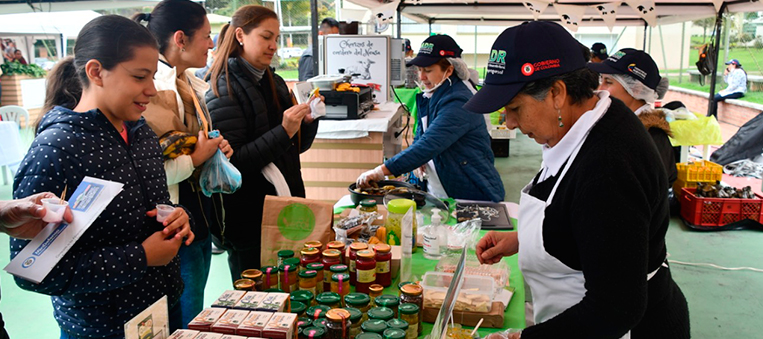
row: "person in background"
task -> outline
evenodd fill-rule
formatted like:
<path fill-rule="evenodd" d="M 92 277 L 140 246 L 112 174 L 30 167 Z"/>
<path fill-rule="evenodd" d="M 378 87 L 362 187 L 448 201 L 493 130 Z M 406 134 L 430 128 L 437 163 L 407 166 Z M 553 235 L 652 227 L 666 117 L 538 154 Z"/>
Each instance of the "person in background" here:
<path fill-rule="evenodd" d="M 640 121 L 621 101 L 611 98 L 607 91 L 595 91 L 599 83 L 597 74 L 586 68 L 585 54 L 589 48 L 580 45 L 564 27 L 552 22 L 532 21 L 509 28 L 499 35 L 491 49 L 499 56 L 488 63 L 487 75 L 482 88 L 463 108 L 487 114 L 505 106 L 507 127 L 519 130 L 542 145 L 542 166 L 535 178 L 522 189 L 517 232 L 488 232 L 477 244 L 476 253 L 481 263 L 495 264 L 505 256 L 517 254 L 522 275 L 531 291 L 535 324 L 506 337 L 513 339 L 556 338 L 690 338 L 690 326 L 687 302 L 668 268 L 665 238 L 669 223 L 667 180 L 664 170 L 654 171 L 654 164 L 661 161 L 652 141 Z"/>
<path fill-rule="evenodd" d="M 212 89 L 205 95 L 212 119 L 222 134 L 230 143 L 234 150 L 231 162 L 242 173 L 242 186 L 235 193 L 225 196 L 223 205 L 225 216 L 223 229 L 212 229 L 217 245 L 227 251 L 232 282 L 237 280 L 244 269 L 261 268 L 261 225 L 263 204 L 266 195 L 305 196 L 305 188 L 301 175 L 300 154 L 310 148 L 317 132 L 318 123 L 313 121 L 308 104 L 294 105 L 287 84 L 269 66 L 277 50 L 277 43 L 280 33 L 280 24 L 276 13 L 264 6 L 248 5 L 240 8 L 233 14 L 230 24 L 223 26 L 220 36 L 217 57 L 211 69 L 210 82 Z"/>
<path fill-rule="evenodd" d="M 419 79 L 419 72 L 418 67 L 413 65 L 409 66 L 406 65 L 406 73 L 405 88 L 415 88 L 418 86 L 417 83 Z M 415 55 L 412 49 L 410 40 L 405 38 L 405 61 L 407 65 L 413 59 Z"/>
<path fill-rule="evenodd" d="M 62 88 L 52 87 L 45 95 L 65 99 L 45 114 L 37 130 L 37 134 L 15 177 L 13 188 L 15 200 L 46 191 L 61 192 L 68 186 L 67 200 L 87 175 L 124 184 L 122 190 L 94 221 L 86 232 L 69 250 L 39 285 L 17 277 L 14 282 L 23 289 L 52 296 L 54 315 L 61 329 L 61 338 L 123 338 L 125 323 L 164 296 L 168 298 L 170 331 L 181 327 L 179 300 L 183 287 L 179 271 L 179 259 L 176 255 L 181 245 L 190 245 L 194 237 L 187 212 L 179 205 L 162 224 L 156 221 L 156 204 L 170 204 L 161 150 L 156 136 L 141 116 L 151 98 L 157 94 L 152 80 L 158 61 L 157 42 L 146 28 L 122 16 L 106 15 L 94 19 L 85 25 L 78 35 L 73 57 L 62 59 L 47 76 L 49 85 L 69 84 L 80 88 L 66 89 L 67 93 L 82 93 L 73 103 L 68 95 L 58 95 Z M 10 242 L 11 258 L 15 257 L 30 241 L 12 238 Z M 79 81 L 62 81 L 60 77 L 73 77 Z"/>
<path fill-rule="evenodd" d="M 591 58 L 590 62 L 595 63 L 599 63 L 607 59 L 608 57 L 607 47 L 602 43 L 601 42 L 597 42 L 592 45 L 591 49 Z"/>
<path fill-rule="evenodd" d="M 23 65 L 27 65 L 27 62 L 23 56 L 21 50 L 16 49 L 14 53 L 14 61 L 18 62 Z"/>
<path fill-rule="evenodd" d="M 476 92 L 476 85 L 470 81 L 471 74 L 461 56 L 462 50 L 449 35 L 435 35 L 425 39 L 416 57 L 406 65 L 419 68 L 422 93 L 417 94 L 418 126 L 413 143 L 410 147 L 375 168 L 360 175 L 356 181 L 357 187 L 368 187 L 370 183 L 383 180 L 386 175 L 400 175 L 421 168 L 427 178 L 427 190 L 436 197 L 499 202 L 504 199 L 505 191 L 499 174 L 494 165 L 494 156 L 484 116 L 470 113 L 462 107 Z"/>
<path fill-rule="evenodd" d="M 4 59 L 8 61 L 13 61 L 15 58 L 16 46 L 12 39 L 5 39 L 5 44 L 2 50 Z"/>
<path fill-rule="evenodd" d="M 608 91 L 612 97 L 621 101 L 638 116 L 651 136 L 661 158 L 663 166 L 668 176 L 668 189 L 672 188 L 673 184 L 677 178 L 677 170 L 673 147 L 669 139 L 672 135 L 670 126 L 661 110 L 654 110 L 653 105 L 655 101 L 662 98 L 670 85 L 668 79 L 660 76 L 658 67 L 650 55 L 643 51 L 630 48 L 625 48 L 615 53 L 600 63 L 588 63 L 587 67 L 601 75 L 601 81 L 598 89 Z"/>
<path fill-rule="evenodd" d="M 717 107 L 719 101 L 724 101 L 727 99 L 735 99 L 744 97 L 747 90 L 747 74 L 740 63 L 737 59 L 732 59 L 725 63 L 727 68 L 724 71 L 724 81 L 728 84 L 727 88 L 722 90 L 714 96 L 710 113 L 708 116 L 712 115 L 717 118 Z"/>
<path fill-rule="evenodd" d="M 298 81 L 305 81 L 319 74 L 314 73 L 313 64 L 312 45 L 308 45 L 308 46 L 303 53 L 298 62 Z M 321 22 L 319 30 L 319 35 L 339 34 L 339 22 L 333 18 L 324 18 Z"/>
<path fill-rule="evenodd" d="M 164 165 L 171 202 L 185 207 L 193 217 L 195 239 L 191 245 L 181 247 L 178 253 L 180 260 L 180 272 L 185 286 L 180 301 L 184 328 L 204 307 L 204 292 L 211 264 L 211 243 L 210 228 L 222 228 L 222 220 L 212 205 L 222 203 L 220 193 L 207 198 L 201 191 L 198 172 L 203 164 L 220 149 L 229 157 L 232 153 L 231 147 L 223 137 L 208 138 L 203 125 L 214 126 L 209 117 L 203 98 L 209 88 L 208 84 L 195 76 L 190 69 L 205 66 L 209 49 L 213 47 L 210 25 L 203 6 L 190 0 L 164 0 L 156 5 L 150 14 L 140 13 L 134 16 L 134 21 L 143 22 L 159 43 L 159 61 L 154 79 L 157 95 L 152 97 L 143 115 L 147 123 L 160 139 L 174 137 L 167 134 L 181 132 L 198 138 L 190 154 L 164 159 Z M 168 145 L 163 142 L 164 147 L 179 147 L 172 144 Z"/>

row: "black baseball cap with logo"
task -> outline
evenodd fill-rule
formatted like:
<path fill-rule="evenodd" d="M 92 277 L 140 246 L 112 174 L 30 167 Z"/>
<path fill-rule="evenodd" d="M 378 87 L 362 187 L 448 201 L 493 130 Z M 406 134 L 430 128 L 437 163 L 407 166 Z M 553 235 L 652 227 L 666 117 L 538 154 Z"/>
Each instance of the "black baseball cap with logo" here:
<path fill-rule="evenodd" d="M 461 56 L 462 50 L 455 41 L 449 35 L 434 35 L 427 38 L 421 45 L 416 57 L 407 63 L 406 66 L 412 66 L 427 67 L 437 62 L 443 58 L 460 58 Z"/>
<path fill-rule="evenodd" d="M 603 43 L 599 42 L 592 44 L 591 51 L 591 53 L 598 58 L 602 60 L 608 58 L 607 48 L 606 47 Z"/>
<path fill-rule="evenodd" d="M 487 67 L 487 72 L 483 87 L 465 104 L 464 108 L 475 113 L 491 113 L 508 104 L 527 83 L 557 75 L 568 73 L 585 67 L 586 61 L 583 55 L 583 46 L 560 25 L 552 22 L 533 21 L 523 23 L 505 30 L 500 34 L 492 46 Z"/>
<path fill-rule="evenodd" d="M 658 68 L 651 56 L 643 51 L 630 48 L 625 48 L 616 52 L 600 63 L 590 63 L 586 66 L 592 70 L 601 74 L 621 74 L 628 75 L 636 79 L 648 87 L 654 90 L 656 89 L 661 79 Z"/>

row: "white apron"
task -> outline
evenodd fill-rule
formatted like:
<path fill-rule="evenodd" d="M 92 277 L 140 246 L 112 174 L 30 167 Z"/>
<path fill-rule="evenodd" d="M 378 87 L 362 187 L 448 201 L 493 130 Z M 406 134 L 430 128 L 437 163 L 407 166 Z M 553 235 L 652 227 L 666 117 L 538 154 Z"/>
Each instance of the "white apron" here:
<path fill-rule="evenodd" d="M 439 179 L 433 160 L 429 160 L 425 165 L 426 167 L 425 171 L 428 176 L 427 180 L 428 186 L 428 192 L 438 198 L 447 199 L 448 195 L 446 192 Z M 422 132 L 426 132 L 428 125 L 428 116 L 422 117 Z"/>
<path fill-rule="evenodd" d="M 572 269 L 545 251 L 543 239 L 543 225 L 546 207 L 551 203 L 557 189 L 577 155 L 586 138 L 583 138 L 574 150 L 562 170 L 546 202 L 533 197 L 529 193 L 534 183 L 531 182 L 522 189 L 520 201 L 520 208 L 518 224 L 519 256 L 519 265 L 526 282 L 530 288 L 533 298 L 534 320 L 537 325 L 552 318 L 581 301 L 586 292 L 584 275 L 582 271 Z M 657 272 L 659 268 L 646 276 L 649 281 Z M 630 331 L 621 338 L 630 339 Z"/>

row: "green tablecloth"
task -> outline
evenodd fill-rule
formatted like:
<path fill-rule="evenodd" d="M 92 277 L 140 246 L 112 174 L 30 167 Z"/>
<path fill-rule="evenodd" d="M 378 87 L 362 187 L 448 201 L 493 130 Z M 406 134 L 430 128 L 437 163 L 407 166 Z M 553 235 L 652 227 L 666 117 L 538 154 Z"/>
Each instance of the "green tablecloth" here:
<path fill-rule="evenodd" d="M 418 88 L 395 88 L 394 91 L 397 95 L 393 94 L 392 97 L 396 103 L 404 103 L 409 110 L 411 114 L 411 134 L 415 136 L 417 125 L 417 114 L 416 99 L 416 95 L 422 91 Z M 399 96 L 400 102 L 398 99 Z"/>

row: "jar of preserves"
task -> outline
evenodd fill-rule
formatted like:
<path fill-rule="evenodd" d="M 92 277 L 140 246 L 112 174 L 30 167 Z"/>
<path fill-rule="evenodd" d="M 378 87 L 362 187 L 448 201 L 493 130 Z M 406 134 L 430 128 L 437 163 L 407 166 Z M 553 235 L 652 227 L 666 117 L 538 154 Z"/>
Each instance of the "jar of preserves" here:
<path fill-rule="evenodd" d="M 356 273 L 357 279 L 355 288 L 357 292 L 365 293 L 369 293 L 369 286 L 375 283 L 376 279 L 376 266 L 375 253 L 370 250 L 357 251 L 356 268 Z"/>
<path fill-rule="evenodd" d="M 392 245 L 401 245 L 403 240 L 402 227 L 403 218 L 408 211 L 412 209 L 412 217 L 410 221 L 412 224 L 412 237 L 410 241 L 412 246 L 412 252 L 416 252 L 416 236 L 417 232 L 416 211 L 416 204 L 413 200 L 407 199 L 394 199 L 387 202 L 388 215 L 385 224 L 387 234 L 385 243 Z"/>
<path fill-rule="evenodd" d="M 364 332 L 355 337 L 355 339 L 383 339 L 381 334 L 370 332 Z"/>
<path fill-rule="evenodd" d="M 401 319 L 395 318 L 387 321 L 388 328 L 393 329 L 399 329 L 405 331 L 407 335 L 407 330 L 409 329 L 409 325 L 407 321 Z"/>
<path fill-rule="evenodd" d="M 349 311 L 342 309 L 333 309 L 328 311 L 326 317 L 328 321 L 326 325 L 327 325 L 327 339 L 345 339 L 349 338 L 350 334 L 351 323 L 350 319 L 350 315 Z"/>
<path fill-rule="evenodd" d="M 321 262 L 321 256 L 319 250 L 311 247 L 312 248 L 303 248 L 301 251 L 300 265 L 305 269 L 307 269 L 307 265 L 311 263 Z"/>
<path fill-rule="evenodd" d="M 331 292 L 334 292 L 340 295 L 342 298 L 350 292 L 349 275 L 348 273 L 335 273 L 332 277 L 331 288 Z"/>
<path fill-rule="evenodd" d="M 350 339 L 355 338 L 361 331 L 362 313 L 359 309 L 350 307 L 345 308 L 350 314 L 350 319 L 351 323 L 350 328 Z"/>
<path fill-rule="evenodd" d="M 316 290 L 316 294 L 322 293 L 324 290 L 324 265 L 321 263 L 310 263 L 307 267 L 308 270 L 313 270 L 317 272 L 317 276 L 316 279 L 317 283 Z"/>
<path fill-rule="evenodd" d="M 298 266 L 285 264 L 280 266 L 279 267 L 279 271 L 280 289 L 287 293 L 297 290 L 298 282 L 297 276 Z"/>
<path fill-rule="evenodd" d="M 299 334 L 299 339 L 321 339 L 326 338 L 325 333 L 326 335 L 326 329 L 322 327 L 319 327 L 311 326 L 309 327 L 305 327 Z"/>
<path fill-rule="evenodd" d="M 375 301 L 377 307 L 386 307 L 392 309 L 394 312 L 394 318 L 398 318 L 398 309 L 400 302 L 400 298 L 394 295 L 385 294 L 376 298 Z"/>
<path fill-rule="evenodd" d="M 316 319 L 324 318 L 327 311 L 331 309 L 330 307 L 323 305 L 315 305 L 317 306 L 312 306 L 307 308 L 305 316 L 313 320 L 318 320 Z"/>
<path fill-rule="evenodd" d="M 383 339 L 404 339 L 406 338 L 406 334 L 405 330 L 388 328 L 388 329 L 383 332 Z"/>
<path fill-rule="evenodd" d="M 324 291 L 330 291 L 331 278 L 334 273 L 329 273 L 331 265 L 341 264 L 340 251 L 330 249 L 323 251 L 323 256 L 321 261 L 324 267 L 324 278 L 322 282 Z"/>
<path fill-rule="evenodd" d="M 301 334 L 304 329 L 312 326 L 312 320 L 308 318 L 304 317 L 299 317 L 297 320 L 297 331 L 301 338 Z"/>
<path fill-rule="evenodd" d="M 380 319 L 386 321 L 392 319 L 396 316 L 395 315 L 392 309 L 386 307 L 382 307 L 376 306 L 378 307 L 371 308 L 368 312 L 368 318 L 371 319 Z"/>
<path fill-rule="evenodd" d="M 385 287 L 390 286 L 392 282 L 391 265 L 391 260 L 392 258 L 390 245 L 384 244 L 376 244 L 374 247 L 376 254 L 375 258 L 376 262 L 376 282 L 381 285 Z"/>
<path fill-rule="evenodd" d="M 271 288 L 278 288 L 278 268 L 275 266 L 264 266 L 261 270 L 263 274 L 262 280 L 263 282 L 261 291 L 267 290 Z"/>
<path fill-rule="evenodd" d="M 290 313 L 294 313 L 297 314 L 297 317 L 303 317 L 307 308 L 307 305 L 301 302 L 297 301 L 291 301 L 290 304 Z"/>
<path fill-rule="evenodd" d="M 264 291 L 262 292 L 275 293 L 286 293 L 285 291 L 279 288 L 271 288 Z"/>
<path fill-rule="evenodd" d="M 332 241 L 327 244 L 327 248 L 332 250 L 336 250 L 340 252 L 340 259 L 342 264 L 346 264 L 345 260 L 346 248 L 345 243 L 341 241 Z"/>
<path fill-rule="evenodd" d="M 320 327 L 326 329 L 326 326 L 328 321 L 325 317 L 325 313 L 324 313 L 322 318 L 317 319 L 313 321 L 313 326 L 318 327 Z"/>
<path fill-rule="evenodd" d="M 388 328 L 386 323 L 384 320 L 376 319 L 369 319 L 361 324 L 361 329 L 365 332 L 376 333 L 381 334 Z"/>
<path fill-rule="evenodd" d="M 258 291 L 262 291 L 263 289 L 263 272 L 257 269 L 248 269 L 244 271 L 243 271 L 241 275 L 242 278 L 246 279 L 250 279 L 254 281 L 255 285 L 253 290 Z"/>
<path fill-rule="evenodd" d="M 409 284 L 417 284 L 414 282 L 409 281 L 405 281 L 403 282 L 399 282 L 398 285 L 398 296 L 402 295 L 402 287 Z"/>
<path fill-rule="evenodd" d="M 317 277 L 317 271 L 311 270 L 304 270 L 299 272 L 298 277 L 299 275 L 299 290 L 309 291 L 314 294 L 316 293 Z"/>
<path fill-rule="evenodd" d="M 341 308 L 341 297 L 338 293 L 332 292 L 324 292 L 316 296 L 316 301 L 319 305 L 323 305 L 332 308 Z"/>
<path fill-rule="evenodd" d="M 309 291 L 303 290 L 297 290 L 299 291 L 294 291 L 290 293 L 290 300 L 293 302 L 297 301 L 303 303 L 308 307 L 314 305 L 314 294 Z"/>
<path fill-rule="evenodd" d="M 290 258 L 288 258 L 283 261 L 285 263 L 283 264 L 288 264 L 288 265 L 297 267 L 300 266 L 300 258 L 294 257 Z"/>
<path fill-rule="evenodd" d="M 288 259 L 289 258 L 293 258 L 295 254 L 294 251 L 290 250 L 281 250 L 277 252 L 278 260 L 278 265 L 279 267 L 284 264 L 284 260 Z"/>
<path fill-rule="evenodd" d="M 359 212 L 362 214 L 377 212 L 378 212 L 377 204 L 376 200 L 372 199 L 368 198 L 370 199 L 362 199 L 359 205 Z"/>
<path fill-rule="evenodd" d="M 423 289 L 420 285 L 416 284 L 406 284 L 401 287 L 401 293 L 400 302 L 403 304 L 408 303 L 415 304 L 419 311 L 418 315 L 419 319 L 423 319 Z M 422 329 L 421 326 L 418 326 L 417 331 L 417 336 L 421 334 Z"/>
<path fill-rule="evenodd" d="M 254 290 L 255 283 L 254 280 L 248 279 L 239 279 L 234 282 L 234 288 L 237 290 L 251 291 Z"/>
<path fill-rule="evenodd" d="M 304 247 L 305 248 L 314 248 L 320 250 L 323 246 L 322 242 L 317 240 L 313 240 L 315 241 L 309 241 L 305 242 Z"/>
<path fill-rule="evenodd" d="M 342 273 L 348 273 L 349 275 L 349 269 L 347 265 L 341 264 L 338 264 L 330 266 L 330 271 L 333 273 L 331 274 Z"/>
<path fill-rule="evenodd" d="M 404 320 L 409 323 L 409 327 L 406 338 L 409 339 L 413 339 L 418 337 L 422 331 L 422 320 L 421 316 L 420 309 L 416 304 L 409 303 L 405 303 L 399 306 L 400 319 Z"/>
<path fill-rule="evenodd" d="M 369 291 L 370 303 L 371 307 L 376 307 L 375 299 L 380 296 L 382 295 L 383 291 L 383 286 L 382 286 L 378 284 L 374 284 L 370 286 L 369 287 Z"/>
<path fill-rule="evenodd" d="M 359 251 L 368 249 L 368 244 L 359 242 L 355 242 L 350 245 L 349 261 L 350 284 L 354 287 L 357 280 L 356 270 L 356 266 L 357 252 Z"/>
<path fill-rule="evenodd" d="M 367 312 L 371 309 L 370 303 L 371 299 L 367 294 L 357 293 L 350 293 L 344 296 L 345 306 L 355 308 L 361 311 L 362 315 L 362 321 L 366 321 L 368 319 Z"/>

